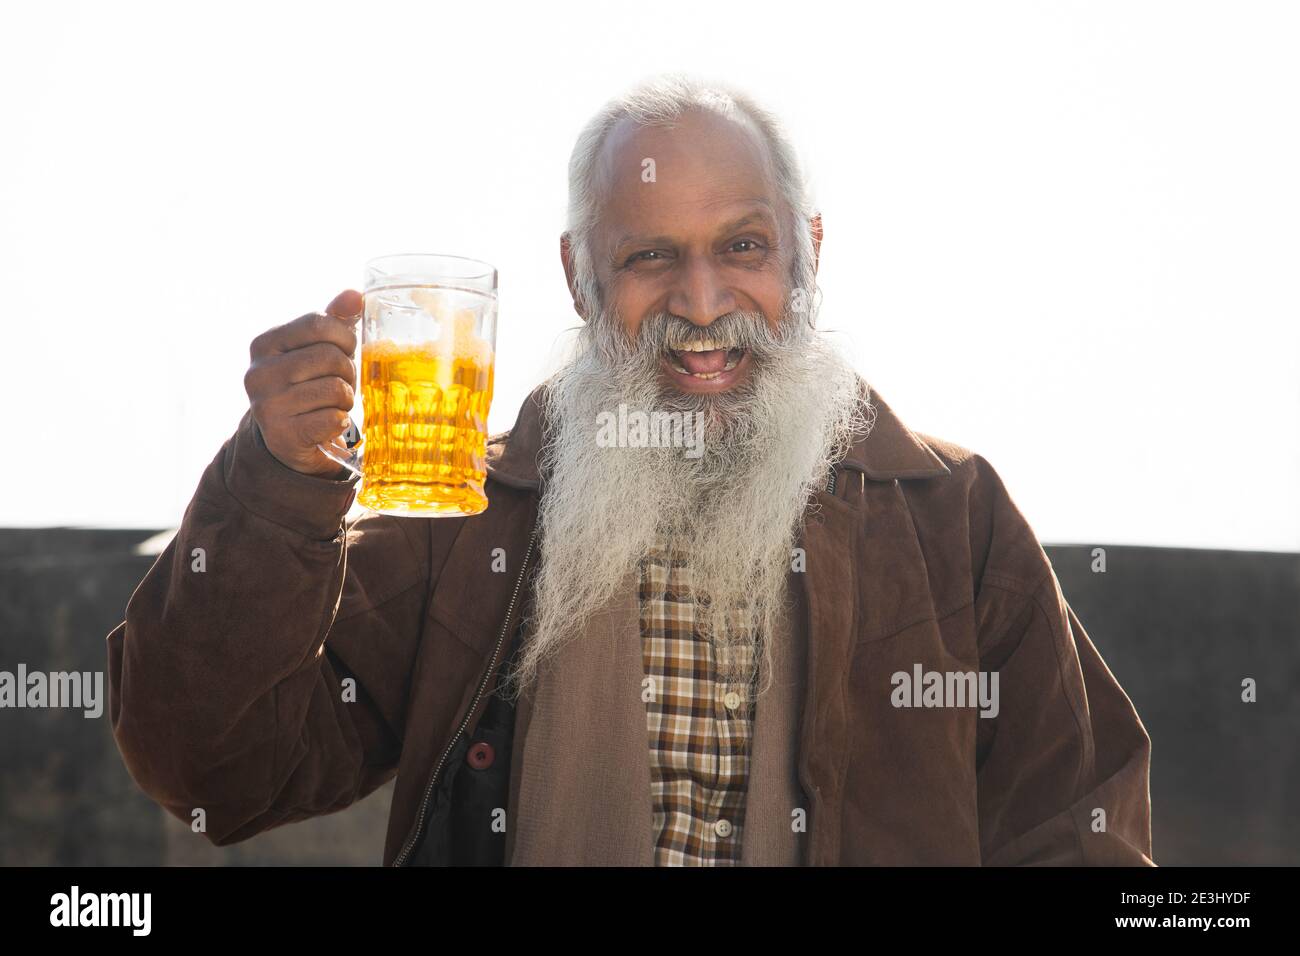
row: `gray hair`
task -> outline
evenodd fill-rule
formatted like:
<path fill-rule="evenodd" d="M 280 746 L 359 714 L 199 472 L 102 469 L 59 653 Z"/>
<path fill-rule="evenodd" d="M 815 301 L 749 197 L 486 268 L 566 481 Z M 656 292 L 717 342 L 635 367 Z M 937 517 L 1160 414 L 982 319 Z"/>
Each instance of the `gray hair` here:
<path fill-rule="evenodd" d="M 602 312 L 602 292 L 595 270 L 592 245 L 601 201 L 597 173 L 599 154 L 608 134 L 622 120 L 630 117 L 640 126 L 671 127 L 673 121 L 687 110 L 707 110 L 726 117 L 739 117 L 752 123 L 767 144 L 779 192 L 788 207 L 794 246 L 791 273 L 791 290 L 802 290 L 809 324 L 813 324 L 816 312 L 814 250 L 808 223 L 816 211 L 796 150 L 780 121 L 746 94 L 725 83 L 674 73 L 651 78 L 610 101 L 584 126 L 574 146 L 569 163 L 569 195 L 566 231 L 569 237 L 578 300 L 589 322 Z"/>

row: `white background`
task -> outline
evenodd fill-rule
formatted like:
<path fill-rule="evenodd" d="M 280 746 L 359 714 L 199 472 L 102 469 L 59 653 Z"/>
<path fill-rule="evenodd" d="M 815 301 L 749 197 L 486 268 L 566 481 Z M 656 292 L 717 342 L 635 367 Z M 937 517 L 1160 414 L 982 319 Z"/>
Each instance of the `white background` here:
<path fill-rule="evenodd" d="M 972 448 L 991 461 L 1044 541 L 1300 550 L 1300 185 L 1300 6 L 1286 3 L 1127 3 L 520 4 L 512 13 L 475 4 L 40 4 L 0 15 L 0 261 L 7 349 L 5 462 L 0 525 L 175 526 L 202 471 L 242 416 L 248 343 L 259 331 L 325 305 L 340 288 L 359 285 L 362 262 L 381 253 L 434 250 L 486 259 L 500 268 L 502 305 L 493 431 L 507 427 L 574 317 L 559 262 L 569 150 L 582 123 L 607 99 L 652 72 L 683 69 L 733 80 L 785 117 L 811 171 L 824 220 L 822 326 L 843 330 L 861 370 L 911 427 Z"/>

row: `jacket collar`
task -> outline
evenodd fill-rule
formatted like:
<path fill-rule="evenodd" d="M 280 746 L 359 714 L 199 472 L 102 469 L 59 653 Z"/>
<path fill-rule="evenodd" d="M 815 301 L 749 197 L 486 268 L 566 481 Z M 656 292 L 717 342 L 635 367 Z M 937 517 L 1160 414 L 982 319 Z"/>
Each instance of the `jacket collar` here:
<path fill-rule="evenodd" d="M 841 467 L 858 471 L 873 480 L 928 478 L 950 474 L 950 470 L 932 449 L 901 421 L 875 389 L 859 378 L 860 391 L 869 398 L 875 412 L 874 422 L 868 434 L 853 445 L 841 463 Z M 545 393 L 549 383 L 544 381 L 524 400 L 513 428 L 488 438 L 486 454 L 488 472 L 497 481 L 516 488 L 537 490 L 541 487 L 537 461 L 543 440 L 545 404 Z"/>

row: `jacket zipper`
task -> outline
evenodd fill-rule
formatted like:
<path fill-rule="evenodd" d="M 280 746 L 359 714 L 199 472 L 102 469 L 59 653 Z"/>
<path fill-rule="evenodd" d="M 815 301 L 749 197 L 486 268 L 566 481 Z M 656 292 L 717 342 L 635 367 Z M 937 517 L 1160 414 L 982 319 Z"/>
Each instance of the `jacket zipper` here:
<path fill-rule="evenodd" d="M 511 620 L 537 536 L 537 531 L 535 526 L 531 533 L 498 639 L 488 666 L 481 679 L 475 695 L 458 730 L 442 753 L 424 793 L 418 812 L 415 830 L 395 859 L 393 867 L 401 867 L 420 838 L 430 798 L 447 757 L 468 725 L 496 665 L 497 658 L 508 634 Z"/>

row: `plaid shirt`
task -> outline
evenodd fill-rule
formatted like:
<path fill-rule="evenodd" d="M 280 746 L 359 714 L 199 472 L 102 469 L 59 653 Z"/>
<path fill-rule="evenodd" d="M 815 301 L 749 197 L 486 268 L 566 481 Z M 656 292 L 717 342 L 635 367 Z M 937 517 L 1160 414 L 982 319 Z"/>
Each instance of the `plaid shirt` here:
<path fill-rule="evenodd" d="M 697 634 L 692 611 L 690 569 L 683 555 L 670 552 L 661 541 L 642 565 L 639 591 L 644 670 L 654 684 L 646 702 L 650 751 L 656 865 L 735 866 L 740 861 L 755 705 L 744 683 L 728 684 L 718 676 L 733 659 L 746 673 L 754 658 L 748 646 L 714 651 L 712 644 Z"/>

